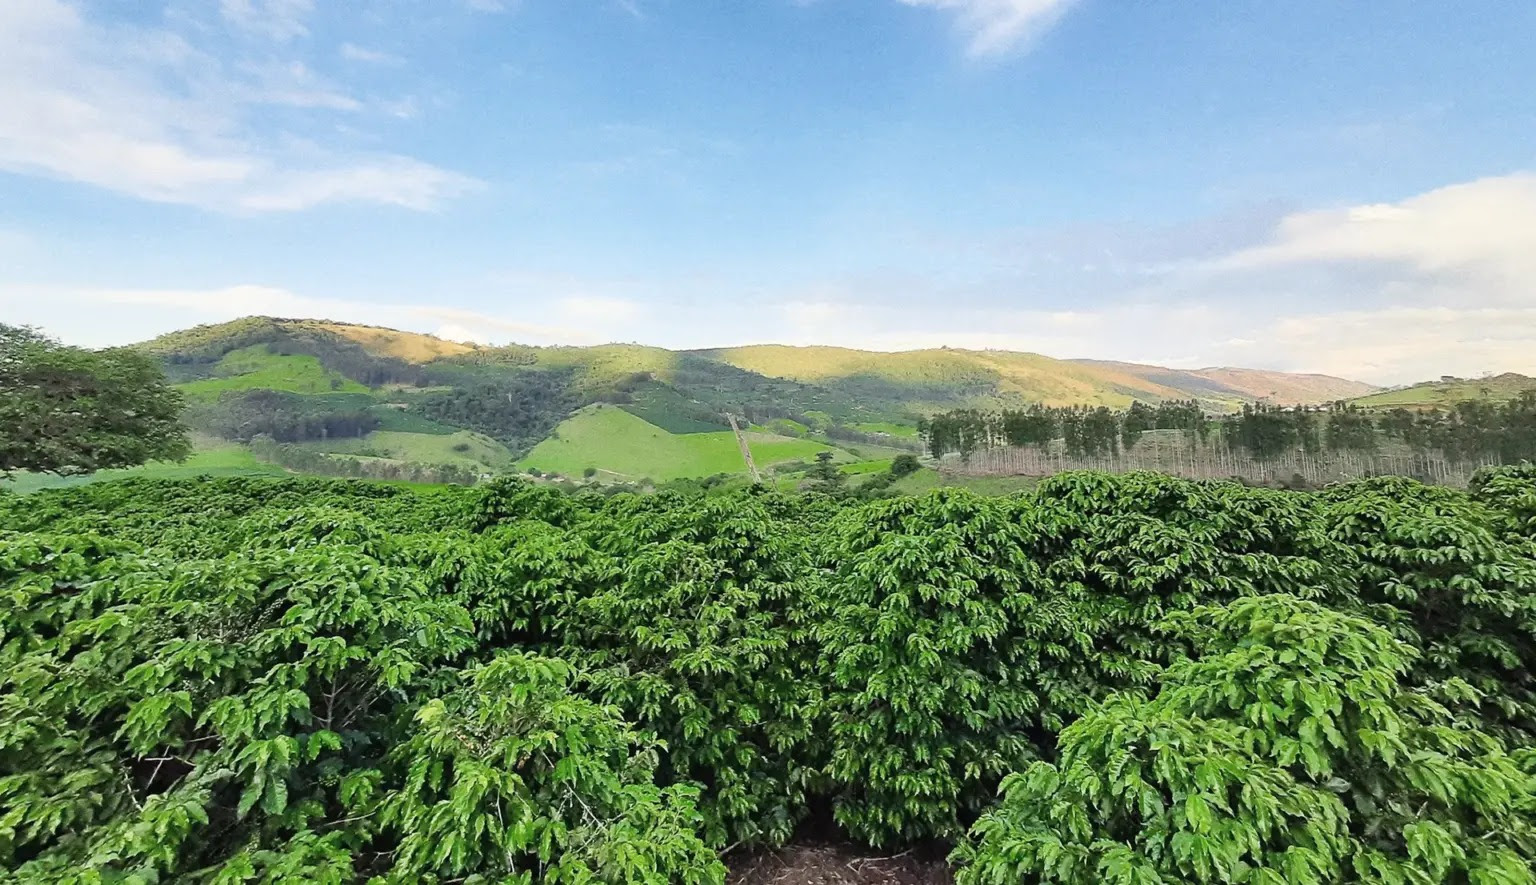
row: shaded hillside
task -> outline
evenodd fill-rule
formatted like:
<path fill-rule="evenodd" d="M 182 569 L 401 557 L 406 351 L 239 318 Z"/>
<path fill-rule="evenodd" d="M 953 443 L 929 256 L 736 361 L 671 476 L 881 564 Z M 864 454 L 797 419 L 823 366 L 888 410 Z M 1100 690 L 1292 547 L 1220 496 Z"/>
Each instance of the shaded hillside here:
<path fill-rule="evenodd" d="M 1177 390 L 1199 400 L 1226 404 L 1260 401 L 1291 405 L 1319 405 L 1362 396 L 1379 389 L 1369 384 L 1320 374 L 1300 374 L 1228 367 L 1182 370 L 1113 361 L 1075 360 L 1077 364 L 1104 368 Z"/>
<path fill-rule="evenodd" d="M 929 408 L 990 407 L 1039 402 L 1048 405 L 1102 405 L 1121 409 L 1134 401 L 1153 402 L 1176 399 L 1195 399 L 1214 411 L 1229 410 L 1242 403 L 1265 399 L 1308 404 L 1330 402 L 1372 391 L 1372 386 L 1336 378 L 1239 369 L 1178 370 L 1127 363 L 1086 360 L 1061 360 L 1036 354 L 948 349 L 882 353 L 831 347 L 798 347 L 764 345 L 697 352 L 702 355 L 766 375 L 813 383 L 850 396 L 897 401 Z"/>

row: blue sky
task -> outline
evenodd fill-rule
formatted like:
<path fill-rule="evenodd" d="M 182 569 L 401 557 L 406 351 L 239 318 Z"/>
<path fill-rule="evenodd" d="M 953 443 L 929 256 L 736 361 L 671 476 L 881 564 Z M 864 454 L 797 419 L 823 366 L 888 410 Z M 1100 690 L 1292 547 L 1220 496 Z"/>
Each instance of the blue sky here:
<path fill-rule="evenodd" d="M 101 346 L 251 313 L 334 317 L 492 342 L 585 343 L 619 340 L 686 348 L 772 341 L 896 349 L 945 345 L 1030 350 L 1057 356 L 1331 372 L 1383 383 L 1536 368 L 1536 4 L 1524 0 L 1363 4 L 1316 0 L 1143 3 L 1123 0 L 437 0 L 3 0 L 0 78 L 0 320 L 37 324 L 69 341 Z"/>

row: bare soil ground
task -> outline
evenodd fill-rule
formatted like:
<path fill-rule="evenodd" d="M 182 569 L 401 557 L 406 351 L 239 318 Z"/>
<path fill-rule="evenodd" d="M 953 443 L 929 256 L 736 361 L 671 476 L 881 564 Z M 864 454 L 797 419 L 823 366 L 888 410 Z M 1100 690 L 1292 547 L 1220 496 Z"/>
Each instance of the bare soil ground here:
<path fill-rule="evenodd" d="M 731 863 L 730 885 L 952 885 L 953 879 L 942 859 L 918 856 L 912 852 L 885 856 L 844 846 L 794 845 L 778 851 L 758 853 L 737 858 Z"/>

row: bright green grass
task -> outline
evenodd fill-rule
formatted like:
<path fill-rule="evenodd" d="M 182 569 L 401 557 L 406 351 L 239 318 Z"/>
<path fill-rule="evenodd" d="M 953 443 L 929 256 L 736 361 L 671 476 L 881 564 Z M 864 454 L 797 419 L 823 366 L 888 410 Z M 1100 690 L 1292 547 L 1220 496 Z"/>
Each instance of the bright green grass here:
<path fill-rule="evenodd" d="M 1536 389 L 1536 379 L 1513 374 L 1485 379 L 1427 383 L 1399 390 L 1384 391 L 1353 400 L 1354 404 L 1369 409 L 1414 408 L 1450 408 L 1464 401 L 1485 400 L 1502 403 L 1515 398 L 1526 391 Z"/>
<path fill-rule="evenodd" d="M 200 399 L 215 399 L 224 392 L 236 390 L 268 389 L 305 394 L 344 393 L 367 393 L 369 388 L 325 368 L 316 357 L 304 355 L 282 355 L 274 353 L 265 345 L 255 345 L 230 352 L 214 366 L 216 377 L 177 385 L 188 397 Z"/>
<path fill-rule="evenodd" d="M 763 428 L 766 432 L 795 437 L 803 436 L 808 434 L 812 431 L 807 425 L 791 419 L 780 418 L 769 421 Z"/>
<path fill-rule="evenodd" d="M 729 431 L 710 433 L 671 434 L 618 407 L 599 405 L 583 410 L 557 427 L 556 434 L 538 445 L 518 466 L 579 478 L 587 467 L 596 468 L 606 476 L 631 479 L 648 477 L 657 481 L 746 471 L 734 435 Z M 748 432 L 747 437 L 757 466 L 764 471 L 772 464 L 798 459 L 813 460 L 819 451 L 834 451 L 842 462 L 851 459 L 849 455 L 823 443 Z"/>
<path fill-rule="evenodd" d="M 377 431 L 362 438 L 351 438 L 302 443 L 305 448 L 326 453 L 367 456 L 392 460 L 430 464 L 447 464 L 498 469 L 510 467 L 513 462 L 512 454 L 504 445 L 484 435 L 468 431 L 460 431 L 449 434 L 418 433 L 393 431 Z M 465 451 L 458 451 L 459 446 L 465 447 Z"/>
<path fill-rule="evenodd" d="M 841 468 L 841 472 L 848 475 L 868 475 L 889 472 L 892 463 L 890 459 L 877 460 L 861 462 L 845 465 Z"/>
<path fill-rule="evenodd" d="M 868 422 L 849 425 L 853 429 L 868 433 L 884 433 L 894 437 L 905 439 L 917 439 L 917 430 L 915 426 L 902 425 L 888 422 Z"/>
<path fill-rule="evenodd" d="M 214 476 L 280 476 L 288 474 L 282 468 L 260 461 L 246 449 L 238 445 L 223 443 L 201 447 L 184 462 L 154 462 L 136 468 L 105 470 L 82 476 L 57 477 L 50 474 L 20 474 L 11 482 L 0 482 L 0 486 L 20 493 L 27 493 L 50 488 L 61 488 L 130 477 L 142 477 L 156 479 L 186 479 L 205 475 Z"/>

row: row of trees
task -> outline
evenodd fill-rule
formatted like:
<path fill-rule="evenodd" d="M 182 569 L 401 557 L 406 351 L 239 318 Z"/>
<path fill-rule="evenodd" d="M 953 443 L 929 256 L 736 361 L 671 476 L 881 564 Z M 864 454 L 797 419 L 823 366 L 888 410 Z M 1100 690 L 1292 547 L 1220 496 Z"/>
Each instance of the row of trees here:
<path fill-rule="evenodd" d="M 402 461 L 394 459 L 324 453 L 289 444 L 285 444 L 266 436 L 258 436 L 250 441 L 251 452 L 258 458 L 293 471 L 311 475 L 401 481 L 434 484 L 474 485 L 481 479 L 480 470 L 468 465 Z"/>
<path fill-rule="evenodd" d="M 1173 402 L 1152 406 L 1138 402 L 1122 413 L 1105 408 L 1031 406 L 1022 410 L 995 412 L 960 410 L 934 416 L 919 423 L 925 446 L 934 458 L 953 452 L 967 458 L 977 450 L 1004 446 L 1045 448 L 1059 443 L 1069 457 L 1103 457 L 1134 449 L 1146 431 L 1182 430 L 1192 443 L 1203 443 L 1213 436 L 1227 449 L 1266 461 L 1292 454 L 1365 453 L 1377 451 L 1385 441 L 1397 441 L 1417 451 L 1438 453 L 1457 461 L 1498 460 L 1508 464 L 1536 458 L 1536 391 L 1501 404 L 1469 400 L 1449 410 L 1370 412 L 1350 404 L 1283 407 L 1265 404 L 1246 404 L 1239 413 L 1211 419 L 1193 402 Z"/>
<path fill-rule="evenodd" d="M 226 439 L 243 442 L 262 436 L 284 443 L 363 437 L 380 427 L 381 420 L 372 409 L 372 400 L 363 395 L 345 397 L 312 396 L 281 391 L 258 389 L 225 392 L 216 402 L 195 404 L 187 410 L 186 420 L 193 428 Z"/>
<path fill-rule="evenodd" d="M 1210 432 L 1210 421 L 1195 401 L 1171 401 L 1152 406 L 1138 402 L 1122 413 L 1103 407 L 1049 407 L 1037 404 L 1023 409 L 994 412 L 961 409 L 919 420 L 918 429 L 928 453 L 936 458 L 954 451 L 966 457 L 981 449 L 1003 446 L 1049 446 L 1059 439 L 1068 455 L 1099 457 L 1134 448 L 1147 430 L 1178 430 L 1202 442 Z"/>
<path fill-rule="evenodd" d="M 1474 400 L 1465 401 L 1449 410 L 1434 409 L 1418 411 L 1396 409 L 1381 417 L 1377 423 L 1382 433 L 1416 448 L 1441 450 L 1450 456 L 1466 459 L 1489 456 L 1496 457 L 1507 463 L 1536 459 L 1536 389 L 1504 403 Z"/>
<path fill-rule="evenodd" d="M 412 399 L 410 410 L 431 420 L 476 431 L 499 441 L 515 451 L 524 451 L 544 438 L 580 404 L 571 387 L 571 373 L 559 370 L 526 370 L 507 374 L 494 380 L 473 381 L 450 389 L 430 391 Z"/>

